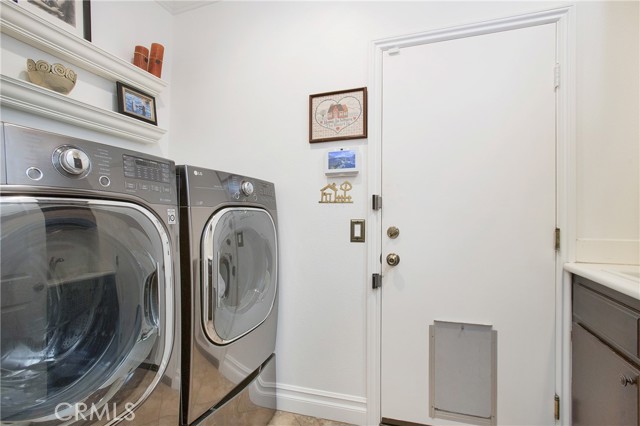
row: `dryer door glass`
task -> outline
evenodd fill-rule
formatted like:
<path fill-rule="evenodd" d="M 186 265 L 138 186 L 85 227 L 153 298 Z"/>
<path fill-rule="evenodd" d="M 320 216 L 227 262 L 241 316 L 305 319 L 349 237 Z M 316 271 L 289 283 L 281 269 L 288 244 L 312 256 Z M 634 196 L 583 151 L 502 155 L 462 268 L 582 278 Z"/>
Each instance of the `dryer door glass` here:
<path fill-rule="evenodd" d="M 266 319 L 273 308 L 276 296 L 277 264 L 276 231 L 274 221 L 267 211 L 254 208 L 226 208 L 215 214 L 205 229 L 202 250 L 204 261 L 202 294 L 205 332 L 213 342 L 220 344 L 229 343 L 248 333 L 259 325 Z"/>
<path fill-rule="evenodd" d="M 100 424 L 124 416 L 131 420 L 131 409 L 147 395 L 161 377 L 171 348 L 173 312 L 170 294 L 172 272 L 169 239 L 160 222 L 148 211 L 133 204 L 102 201 L 3 197 L 1 205 L 1 384 L 1 422 L 25 424 L 45 422 L 52 425 L 84 417 Z"/>

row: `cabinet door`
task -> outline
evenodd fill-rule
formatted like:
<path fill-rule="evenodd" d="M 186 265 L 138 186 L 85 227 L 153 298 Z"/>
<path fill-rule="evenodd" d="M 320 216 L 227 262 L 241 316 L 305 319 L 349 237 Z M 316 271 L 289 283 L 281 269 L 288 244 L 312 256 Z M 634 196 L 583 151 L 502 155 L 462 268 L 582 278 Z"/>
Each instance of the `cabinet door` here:
<path fill-rule="evenodd" d="M 638 426 L 639 397 L 637 381 L 640 371 L 614 352 L 607 346 L 574 321 L 572 337 L 572 356 L 573 368 L 572 392 L 573 426 L 594 425 L 612 425 Z M 624 383 L 623 378 L 636 381 L 634 383 Z"/>

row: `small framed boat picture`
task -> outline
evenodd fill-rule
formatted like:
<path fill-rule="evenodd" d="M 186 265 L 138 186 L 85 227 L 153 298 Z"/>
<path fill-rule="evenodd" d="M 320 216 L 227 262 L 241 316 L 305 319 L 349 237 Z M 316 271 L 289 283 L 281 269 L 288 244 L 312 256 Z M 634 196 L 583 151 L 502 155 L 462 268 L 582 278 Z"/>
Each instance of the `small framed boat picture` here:
<path fill-rule="evenodd" d="M 152 96 L 132 87 L 120 82 L 116 82 L 118 106 L 118 112 L 127 116 L 141 120 L 151 124 L 157 125 L 156 106 L 155 98 Z"/>

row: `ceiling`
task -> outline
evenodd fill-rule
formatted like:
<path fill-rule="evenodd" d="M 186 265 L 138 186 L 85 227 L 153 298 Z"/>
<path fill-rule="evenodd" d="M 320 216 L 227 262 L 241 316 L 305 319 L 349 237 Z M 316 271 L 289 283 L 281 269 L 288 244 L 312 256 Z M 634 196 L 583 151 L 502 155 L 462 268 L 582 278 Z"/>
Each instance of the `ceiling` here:
<path fill-rule="evenodd" d="M 158 3 L 172 14 L 175 15 L 214 3 L 221 0 L 156 0 Z"/>

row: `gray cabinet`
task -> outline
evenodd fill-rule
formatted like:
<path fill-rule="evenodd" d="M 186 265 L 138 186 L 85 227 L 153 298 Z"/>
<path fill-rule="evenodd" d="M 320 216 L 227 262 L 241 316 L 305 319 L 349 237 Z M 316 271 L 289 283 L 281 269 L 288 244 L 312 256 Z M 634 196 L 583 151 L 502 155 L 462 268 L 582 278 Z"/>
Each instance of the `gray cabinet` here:
<path fill-rule="evenodd" d="M 623 295 L 580 277 L 574 277 L 573 292 L 572 361 L 572 412 L 574 426 L 595 425 L 627 425 L 639 426 L 639 395 L 638 378 L 640 374 L 639 332 L 640 316 L 640 301 Z"/>

